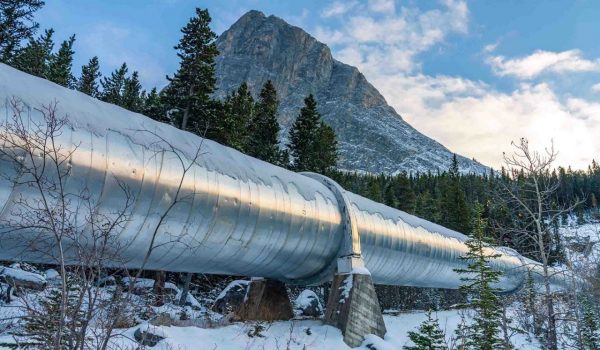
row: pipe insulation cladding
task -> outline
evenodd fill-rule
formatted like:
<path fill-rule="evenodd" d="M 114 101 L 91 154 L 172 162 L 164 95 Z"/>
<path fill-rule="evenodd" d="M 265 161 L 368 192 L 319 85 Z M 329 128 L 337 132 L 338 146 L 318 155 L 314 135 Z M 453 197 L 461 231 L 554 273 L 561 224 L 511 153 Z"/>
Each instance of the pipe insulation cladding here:
<path fill-rule="evenodd" d="M 123 187 L 130 191 L 133 200 L 129 219 L 117 236 L 121 252 L 120 267 L 141 268 L 155 228 L 159 227 L 152 253 L 144 269 L 265 277 L 298 284 L 320 283 L 331 278 L 346 241 L 348 229 L 337 193 L 313 176 L 295 173 L 245 155 L 235 150 L 132 112 L 0 64 L 0 122 L 4 123 L 1 132 L 7 135 L 14 113 L 14 100 L 24 106 L 24 125 L 29 128 L 43 123 L 42 107 L 55 102 L 59 117 L 66 117 L 67 123 L 56 139 L 64 152 L 70 152 L 68 177 L 63 181 L 66 192 L 77 194 L 85 190 L 102 213 L 110 215 L 123 208 L 126 197 Z M 453 270 L 467 265 L 459 257 L 467 251 L 464 235 L 346 191 L 341 190 L 355 229 L 363 259 L 375 283 L 382 284 L 424 287 L 456 288 L 461 285 L 460 276 Z M 0 260 L 48 262 L 47 255 L 29 248 L 28 240 L 36 240 L 35 229 L 14 231 L 22 217 L 16 199 L 35 201 L 38 196 L 32 188 L 8 180 L 5 175 L 0 183 Z M 535 278 L 541 281 L 541 265 L 507 249 L 493 250 L 502 255 L 491 264 L 504 273 L 498 287 L 506 291 L 515 290 L 524 283 L 528 268 L 533 269 Z M 2 156 L 0 168 L 5 174 L 15 170 L 14 160 Z M 559 288 L 568 282 L 564 274 L 553 274 L 552 283 Z M 175 198 L 181 199 L 165 218 L 163 226 L 157 224 Z M 76 202 L 70 204 L 76 212 L 82 206 Z M 184 177 L 184 166 L 191 166 Z M 198 149 L 200 156 L 192 162 Z M 0 145 L 5 150 L 10 145 Z"/>

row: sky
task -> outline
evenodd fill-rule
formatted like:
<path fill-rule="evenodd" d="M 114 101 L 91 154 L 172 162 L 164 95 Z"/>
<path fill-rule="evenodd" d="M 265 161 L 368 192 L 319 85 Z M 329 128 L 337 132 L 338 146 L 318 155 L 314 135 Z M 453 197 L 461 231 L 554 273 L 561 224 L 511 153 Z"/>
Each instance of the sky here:
<path fill-rule="evenodd" d="M 98 56 L 104 74 L 108 74 L 123 62 L 139 73 L 145 88 L 165 86 L 167 74 L 172 74 L 179 64 L 173 48 L 181 36 L 180 30 L 194 13 L 195 7 L 208 8 L 212 18 L 212 28 L 219 35 L 247 11 L 253 9 L 277 16 L 303 29 L 331 47 L 335 59 L 358 67 L 402 117 L 421 132 L 440 142 L 452 151 L 497 168 L 502 164 L 503 152 L 511 152 L 511 142 L 526 137 L 533 147 L 542 150 L 552 144 L 559 153 L 556 164 L 584 170 L 593 159 L 600 159 L 600 44 L 600 1 L 592 0 L 519 1 L 515 0 L 490 1 L 442 0 L 433 1 L 399 0 L 300 1 L 222 0 L 200 1 L 186 0 L 46 0 L 46 6 L 35 16 L 41 28 L 55 28 L 56 42 L 76 33 L 74 72 L 78 75 L 81 66 L 94 56 Z"/>

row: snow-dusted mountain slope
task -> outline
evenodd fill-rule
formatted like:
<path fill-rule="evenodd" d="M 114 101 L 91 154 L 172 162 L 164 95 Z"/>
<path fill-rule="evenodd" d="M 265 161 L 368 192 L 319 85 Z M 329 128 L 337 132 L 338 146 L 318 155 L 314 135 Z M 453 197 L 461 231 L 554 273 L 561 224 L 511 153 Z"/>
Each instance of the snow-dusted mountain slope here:
<path fill-rule="evenodd" d="M 303 104 L 303 100 L 310 92 L 316 96 L 323 119 L 334 128 L 338 136 L 340 152 L 339 166 L 344 169 L 372 172 L 396 173 L 400 171 L 419 172 L 446 170 L 451 165 L 452 153 L 442 145 L 417 131 L 399 116 L 374 86 L 370 84 L 358 69 L 333 59 L 330 49 L 300 28 L 292 26 L 276 16 L 267 17 L 259 11 L 249 11 L 218 38 L 217 44 L 220 54 L 217 60 L 217 96 L 222 97 L 234 90 L 243 82 L 247 82 L 255 96 L 267 80 L 272 80 L 278 92 L 280 100 L 280 122 L 284 128 L 281 137 L 284 141 L 289 129 Z M 486 167 L 475 161 L 459 156 L 461 171 L 481 173 L 486 171 Z"/>

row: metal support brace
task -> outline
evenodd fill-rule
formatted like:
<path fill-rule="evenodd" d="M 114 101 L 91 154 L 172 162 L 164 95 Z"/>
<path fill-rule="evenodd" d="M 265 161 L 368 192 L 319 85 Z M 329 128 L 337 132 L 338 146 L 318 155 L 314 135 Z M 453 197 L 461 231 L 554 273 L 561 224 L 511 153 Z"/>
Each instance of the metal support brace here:
<path fill-rule="evenodd" d="M 342 244 L 338 252 L 337 265 L 337 273 L 349 273 L 356 268 L 364 268 L 364 262 L 362 258 L 361 251 L 360 235 L 357 227 L 355 214 L 350 202 L 346 196 L 346 191 L 336 182 L 328 177 L 320 174 L 309 172 L 302 172 L 301 174 L 318 181 L 327 187 L 336 197 L 342 216 L 342 225 L 344 232 Z"/>

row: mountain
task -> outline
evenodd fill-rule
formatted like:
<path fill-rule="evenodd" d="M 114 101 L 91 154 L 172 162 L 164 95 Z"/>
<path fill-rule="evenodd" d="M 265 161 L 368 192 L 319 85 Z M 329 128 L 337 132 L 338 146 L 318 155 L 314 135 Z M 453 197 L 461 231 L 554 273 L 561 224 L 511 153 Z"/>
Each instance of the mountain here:
<path fill-rule="evenodd" d="M 222 97 L 237 89 L 242 82 L 247 82 L 255 97 L 268 79 L 273 81 L 280 98 L 280 111 L 279 120 L 282 127 L 281 139 L 285 142 L 289 130 L 303 105 L 303 99 L 310 93 L 315 94 L 322 117 L 337 132 L 339 147 L 339 168 L 376 173 L 419 172 L 445 170 L 449 168 L 453 153 L 439 143 L 422 134 L 411 126 L 388 104 L 384 98 L 356 67 L 345 64 L 334 59 L 328 46 L 318 41 L 302 29 L 291 25 L 276 16 L 266 16 L 258 11 L 250 11 L 244 15 L 216 40 L 220 54 L 216 60 L 217 86 L 216 97 Z M 478 162 L 459 156 L 458 160 L 463 173 L 471 172 L 482 173 L 488 169 Z"/>

